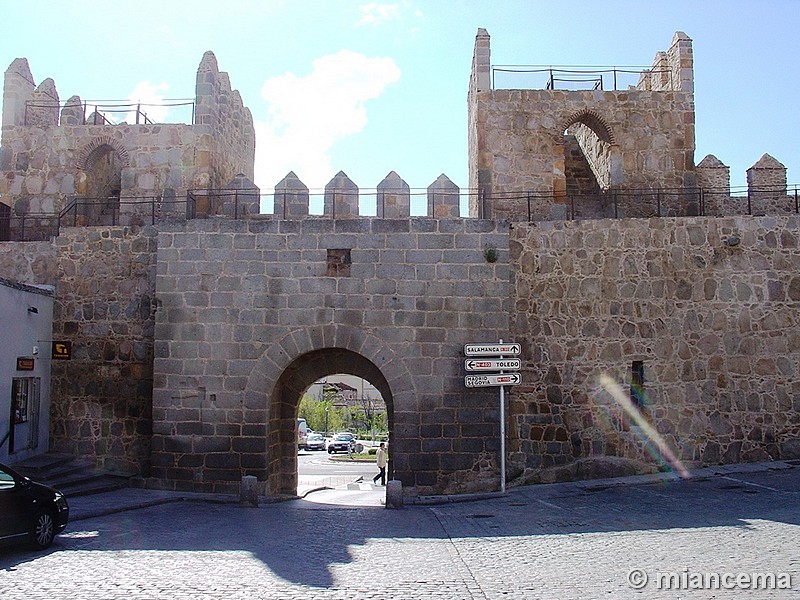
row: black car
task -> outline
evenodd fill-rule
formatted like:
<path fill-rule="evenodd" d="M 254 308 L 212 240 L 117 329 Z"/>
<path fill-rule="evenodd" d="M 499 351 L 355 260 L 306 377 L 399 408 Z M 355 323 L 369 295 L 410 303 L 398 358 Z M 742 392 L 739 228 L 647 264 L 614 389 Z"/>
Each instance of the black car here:
<path fill-rule="evenodd" d="M 355 435 L 350 433 L 343 432 L 336 434 L 332 440 L 328 443 L 327 450 L 329 454 L 340 452 L 354 451 L 350 448 L 355 444 Z"/>
<path fill-rule="evenodd" d="M 65 529 L 69 516 L 69 506 L 63 494 L 52 488 L 32 481 L 7 466 L 0 464 L 0 544 L 4 545 L 25 542 L 40 550 L 48 547 L 52 544 L 54 537 Z"/>

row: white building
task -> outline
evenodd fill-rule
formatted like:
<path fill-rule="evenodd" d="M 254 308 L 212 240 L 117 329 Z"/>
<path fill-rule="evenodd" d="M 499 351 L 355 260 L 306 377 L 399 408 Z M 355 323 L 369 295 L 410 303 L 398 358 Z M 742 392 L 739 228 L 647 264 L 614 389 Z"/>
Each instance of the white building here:
<path fill-rule="evenodd" d="M 50 382 L 54 288 L 50 286 L 32 286 L 0 278 L 0 378 L 0 462 L 13 463 L 28 457 L 46 452 L 49 446 Z"/>

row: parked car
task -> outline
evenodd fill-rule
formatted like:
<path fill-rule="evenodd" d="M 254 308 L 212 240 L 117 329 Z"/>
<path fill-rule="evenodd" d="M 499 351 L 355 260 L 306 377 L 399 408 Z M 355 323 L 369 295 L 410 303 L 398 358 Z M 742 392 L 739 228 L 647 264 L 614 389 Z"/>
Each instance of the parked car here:
<path fill-rule="evenodd" d="M 353 445 L 357 436 L 351 433 L 343 432 L 335 435 L 332 440 L 328 444 L 327 449 L 329 454 L 340 452 L 348 452 L 352 443 Z"/>
<path fill-rule="evenodd" d="M 325 439 L 322 435 L 317 433 L 313 433 L 308 435 L 306 442 L 306 450 L 325 450 Z"/>
<path fill-rule="evenodd" d="M 7 545 L 19 543 L 27 543 L 39 550 L 47 549 L 52 543 L 56 535 L 65 529 L 69 516 L 69 507 L 66 499 L 62 493 L 48 486 L 35 482 L 0 463 L 0 544 Z"/>

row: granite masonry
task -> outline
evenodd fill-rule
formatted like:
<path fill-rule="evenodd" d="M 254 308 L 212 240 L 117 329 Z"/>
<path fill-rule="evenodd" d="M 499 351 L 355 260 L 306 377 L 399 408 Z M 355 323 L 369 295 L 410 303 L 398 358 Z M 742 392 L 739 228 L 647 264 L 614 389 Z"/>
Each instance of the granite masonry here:
<path fill-rule="evenodd" d="M 496 389 L 465 389 L 463 345 L 472 342 L 516 341 L 522 345 L 522 385 L 508 388 L 506 479 L 513 484 L 590 477 L 732 462 L 800 458 L 800 228 L 797 187 L 789 189 L 784 165 L 766 153 L 748 172 L 748 195 L 730 194 L 730 170 L 713 155 L 695 165 L 692 39 L 680 31 L 628 89 L 562 90 L 553 79 L 544 90 L 493 89 L 489 34 L 477 31 L 468 98 L 470 188 L 462 191 L 444 174 L 426 188 L 423 216 L 412 216 L 410 186 L 393 171 L 372 190 L 360 189 L 342 170 L 326 185 L 321 214 L 311 214 L 309 190 L 293 171 L 275 185 L 272 214 L 259 214 L 263 198 L 253 181 L 253 119 L 210 52 L 199 63 L 192 124 L 156 124 L 136 115 L 133 124 L 114 124 L 75 96 L 61 104 L 52 79 L 35 86 L 26 60 L 16 59 L 6 72 L 0 169 L 0 276 L 23 283 L 55 285 L 53 336 L 73 342 L 74 358 L 52 366 L 51 448 L 94 459 L 102 466 L 137 475 L 142 485 L 200 491 L 235 491 L 242 476 L 256 476 L 260 492 L 277 497 L 296 493 L 295 425 L 300 396 L 318 378 L 340 371 L 363 377 L 378 389 L 386 402 L 391 434 L 391 472 L 408 496 L 497 490 L 500 486 L 500 414 Z M 611 395 L 606 381 L 615 382 L 635 407 L 634 420 Z M 367 195 L 375 202 L 375 218 L 360 214 Z M 651 427 L 663 441 L 644 437 Z M 464 197 L 470 217 L 459 212 Z M 658 444 L 675 455 L 668 461 Z"/>

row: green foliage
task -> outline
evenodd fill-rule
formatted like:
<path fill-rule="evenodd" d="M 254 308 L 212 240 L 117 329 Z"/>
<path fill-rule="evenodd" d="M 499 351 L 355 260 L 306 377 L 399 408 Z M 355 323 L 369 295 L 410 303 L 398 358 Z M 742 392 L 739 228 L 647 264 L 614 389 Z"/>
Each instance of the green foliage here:
<path fill-rule="evenodd" d="M 327 422 L 327 431 L 334 432 L 344 430 L 346 418 L 345 420 L 344 410 L 338 407 L 334 407 L 330 401 L 326 400 L 321 401 L 307 394 L 303 396 L 300 402 L 298 413 L 300 418 L 305 418 L 309 427 L 315 431 L 325 432 Z"/>
<path fill-rule="evenodd" d="M 386 415 L 384 411 L 368 410 L 361 406 L 351 406 L 347 407 L 333 404 L 342 404 L 337 395 L 324 392 L 322 401 L 308 394 L 304 395 L 300 402 L 298 410 L 298 416 L 305 419 L 309 428 L 321 432 L 326 432 L 350 431 L 359 435 L 359 437 L 369 438 L 374 430 L 378 435 L 384 435 L 388 428 Z"/>

